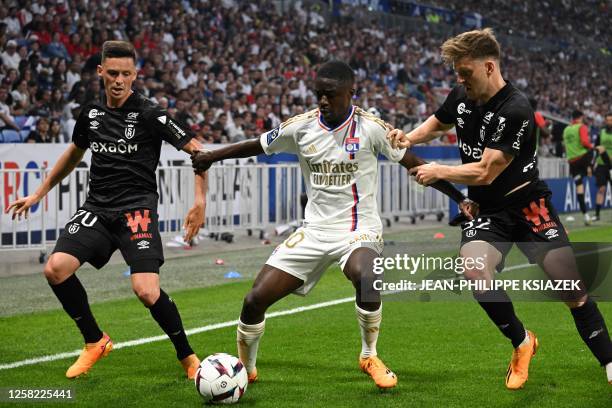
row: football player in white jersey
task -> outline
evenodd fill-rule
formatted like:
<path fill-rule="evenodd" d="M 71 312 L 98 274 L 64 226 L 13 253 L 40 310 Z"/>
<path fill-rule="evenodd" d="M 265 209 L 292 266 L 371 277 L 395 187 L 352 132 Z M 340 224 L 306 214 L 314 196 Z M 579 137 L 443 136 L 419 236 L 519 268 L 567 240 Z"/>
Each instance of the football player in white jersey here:
<path fill-rule="evenodd" d="M 250 383 L 257 380 L 256 359 L 259 342 L 264 331 L 265 312 L 269 306 L 291 293 L 305 295 L 312 289 L 329 266 L 336 261 L 356 289 L 356 311 L 361 333 L 362 349 L 359 360 L 360 368 L 372 377 L 379 388 L 393 388 L 397 383 L 397 377 L 377 356 L 376 344 L 382 315 L 380 294 L 373 289 L 373 263 L 383 250 L 382 227 L 376 202 L 379 153 L 407 168 L 426 163 L 404 149 L 393 149 L 385 137 L 391 127 L 376 117 L 351 104 L 354 93 L 354 73 L 345 62 L 333 61 L 324 64 L 318 69 L 315 85 L 319 108 L 292 118 L 257 139 L 237 143 L 212 151 L 199 152 L 191 158 L 196 172 L 206 171 L 214 162 L 226 159 L 284 152 L 297 154 L 303 174 L 308 198 L 303 225 L 275 249 L 258 275 L 251 290 L 245 297 L 237 331 L 238 355 L 246 367 Z M 432 185 L 459 203 L 466 215 L 470 213 L 473 205 L 448 182 Z"/>

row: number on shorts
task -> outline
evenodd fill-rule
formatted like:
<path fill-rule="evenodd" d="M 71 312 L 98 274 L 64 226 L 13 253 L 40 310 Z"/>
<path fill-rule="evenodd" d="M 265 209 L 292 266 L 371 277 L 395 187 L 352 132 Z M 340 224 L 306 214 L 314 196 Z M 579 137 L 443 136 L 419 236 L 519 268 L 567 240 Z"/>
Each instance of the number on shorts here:
<path fill-rule="evenodd" d="M 75 221 L 77 218 L 81 217 L 80 224 L 86 227 L 90 227 L 94 225 L 97 220 L 98 217 L 91 213 L 91 212 L 84 210 L 78 210 L 76 214 L 67 222 L 69 223 Z"/>

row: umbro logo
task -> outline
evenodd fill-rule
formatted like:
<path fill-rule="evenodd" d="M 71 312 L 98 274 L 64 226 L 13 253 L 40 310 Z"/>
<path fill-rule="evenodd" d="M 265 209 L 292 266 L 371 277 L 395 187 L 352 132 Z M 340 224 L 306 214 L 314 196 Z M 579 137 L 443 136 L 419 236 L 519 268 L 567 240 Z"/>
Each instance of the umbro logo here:
<path fill-rule="evenodd" d="M 90 129 L 95 130 L 97 130 L 100 124 L 98 121 L 95 120 L 90 122 Z"/>
<path fill-rule="evenodd" d="M 137 246 L 139 250 L 145 249 L 149 249 L 150 242 L 148 241 L 142 240 L 137 243 Z"/>
<path fill-rule="evenodd" d="M 549 240 L 555 238 L 559 236 L 558 231 L 557 229 L 551 228 L 545 234 L 548 238 Z"/>
<path fill-rule="evenodd" d="M 168 116 L 164 115 L 157 118 L 157 120 L 163 124 L 165 125 L 167 122 L 167 117 Z"/>
<path fill-rule="evenodd" d="M 589 339 L 591 339 L 597 336 L 601 333 L 603 332 L 603 328 L 600 328 L 600 329 L 593 331 L 589 337 Z"/>

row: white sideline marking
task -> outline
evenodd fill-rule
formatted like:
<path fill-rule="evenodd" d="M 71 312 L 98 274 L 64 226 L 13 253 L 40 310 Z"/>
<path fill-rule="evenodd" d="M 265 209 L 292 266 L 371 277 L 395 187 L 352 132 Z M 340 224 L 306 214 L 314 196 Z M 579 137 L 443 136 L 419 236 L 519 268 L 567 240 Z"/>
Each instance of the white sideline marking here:
<path fill-rule="evenodd" d="M 75 357 L 81 354 L 81 350 L 76 350 L 71 352 L 67 352 L 28 359 L 5 364 L 0 364 L 0 370 L 5 370 L 59 360 Z M 286 310 L 277 311 L 266 314 L 266 319 L 294 314 L 355 301 L 355 297 L 347 297 Z M 136 346 L 169 339 L 164 333 L 164 335 L 142 338 L 114 344 L 112 349 L 118 349 Z M 186 334 L 190 335 L 238 325 L 238 320 L 233 320 L 190 329 L 186 330 Z"/>

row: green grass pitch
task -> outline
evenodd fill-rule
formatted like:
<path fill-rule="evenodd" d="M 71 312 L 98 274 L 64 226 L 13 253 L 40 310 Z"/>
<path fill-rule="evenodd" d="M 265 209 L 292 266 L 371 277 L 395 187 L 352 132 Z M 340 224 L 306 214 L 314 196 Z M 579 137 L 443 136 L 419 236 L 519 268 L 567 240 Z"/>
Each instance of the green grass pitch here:
<path fill-rule="evenodd" d="M 399 378 L 398 388 L 381 393 L 369 378 L 359 370 L 357 362 L 360 341 L 353 303 L 346 301 L 335 305 L 268 319 L 258 359 L 259 382 L 249 386 L 239 405 L 263 407 L 313 406 L 340 407 L 475 407 L 528 407 L 611 407 L 612 387 L 605 382 L 605 375 L 576 333 L 570 314 L 562 304 L 550 302 L 523 302 L 515 304 L 519 317 L 540 337 L 541 347 L 532 364 L 529 379 L 523 391 L 511 392 L 504 388 L 504 377 L 512 348 L 475 302 L 386 302 L 378 345 L 379 354 Z M 100 361 L 87 376 L 71 381 L 63 375 L 74 357 L 8 369 L 0 369 L 0 388 L 73 388 L 76 398 L 75 407 L 151 406 L 170 407 L 199 406 L 202 402 L 192 383 L 185 379 L 168 340 L 115 349 L 108 357 Z M 75 326 L 57 306 L 25 314 L 5 313 L 0 316 L 0 365 L 42 356 L 77 350 L 82 347 L 82 339 Z M 246 280 L 197 288 L 171 291 L 179 307 L 185 327 L 189 329 L 237 319 L 243 298 L 252 283 Z M 93 302 L 92 309 L 101 327 L 110 334 L 116 344 L 162 334 L 148 312 L 134 296 Z M 338 268 L 330 269 L 314 291 L 306 298 L 290 296 L 271 308 L 270 313 L 353 296 L 353 289 Z M 236 354 L 234 326 L 192 334 L 189 341 L 201 357 L 217 352 Z M 608 226 L 573 230 L 570 236 L 574 241 L 611 241 L 612 228 Z M 170 275 L 195 259 L 183 258 L 167 262 L 163 273 Z M 612 303 L 600 302 L 600 307 L 612 328 Z M 4 402 L 4 406 L 29 406 Z"/>

